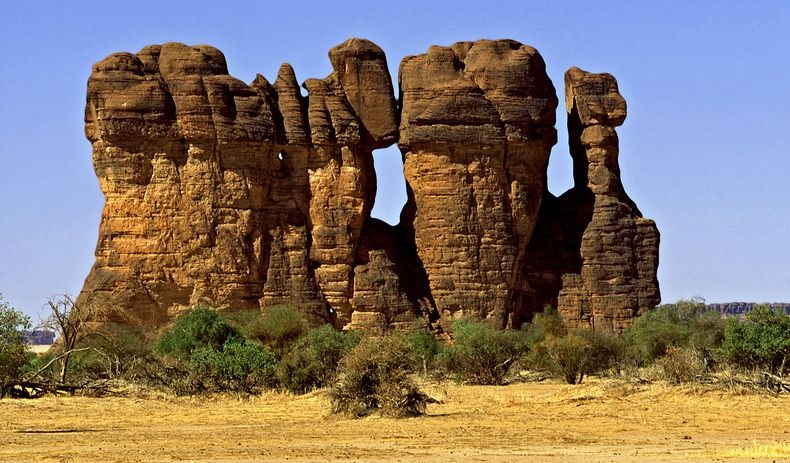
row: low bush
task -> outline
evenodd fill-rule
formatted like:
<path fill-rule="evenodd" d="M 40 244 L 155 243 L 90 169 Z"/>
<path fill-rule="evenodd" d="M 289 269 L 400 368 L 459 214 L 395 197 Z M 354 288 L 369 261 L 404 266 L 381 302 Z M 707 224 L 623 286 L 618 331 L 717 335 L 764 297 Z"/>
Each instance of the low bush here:
<path fill-rule="evenodd" d="M 598 329 L 596 330 L 585 330 L 587 338 L 591 344 L 594 353 L 593 357 L 591 374 L 597 374 L 618 373 L 627 358 L 627 346 L 622 336 L 619 334 L 607 329 Z"/>
<path fill-rule="evenodd" d="M 572 384 L 580 383 L 590 368 L 590 358 L 589 352 L 591 347 L 585 338 L 578 333 L 575 332 L 554 340 L 547 348 L 553 371 L 564 378 L 567 383 Z"/>
<path fill-rule="evenodd" d="M 283 356 L 278 368 L 277 375 L 281 385 L 285 389 L 298 394 L 304 393 L 328 385 L 335 377 L 338 365 L 343 357 L 358 344 L 362 333 L 351 331 L 339 331 L 328 324 L 310 331 L 294 343 L 290 351 Z"/>
<path fill-rule="evenodd" d="M 543 312 L 536 313 L 530 323 L 525 326 L 527 341 L 531 347 L 540 343 L 550 338 L 556 338 L 564 336 L 567 332 L 564 322 L 556 309 L 550 306 L 546 306 Z"/>
<path fill-rule="evenodd" d="M 93 347 L 83 345 L 77 349 L 88 349 L 83 351 L 77 351 L 72 354 L 69 365 L 69 382 L 76 384 L 80 384 L 101 379 L 108 379 L 114 376 L 116 366 L 111 357 L 104 352 Z"/>
<path fill-rule="evenodd" d="M 269 347 L 276 352 L 282 354 L 286 352 L 291 344 L 306 332 L 308 328 L 308 324 L 305 318 L 293 309 L 287 306 L 277 306 L 269 309 L 259 317 L 255 318 L 248 328 L 247 334 L 251 338 L 260 342 Z"/>
<path fill-rule="evenodd" d="M 0 399 L 8 394 L 13 386 L 20 381 L 22 370 L 29 359 L 27 351 L 27 343 L 21 332 L 30 328 L 30 319 L 9 305 L 0 294 Z"/>
<path fill-rule="evenodd" d="M 417 416 L 425 412 L 428 396 L 421 391 L 409 376 L 410 359 L 401 339 L 395 336 L 364 338 L 340 363 L 338 374 L 329 395 L 333 413 L 339 413 L 355 416 L 361 416 L 376 410 L 385 415 L 397 417 Z"/>
<path fill-rule="evenodd" d="M 140 374 L 139 370 L 142 362 L 152 353 L 153 348 L 151 343 L 145 341 L 145 336 L 139 328 L 113 323 L 106 323 L 97 330 L 85 335 L 75 347 L 77 349 L 71 356 L 69 367 L 69 372 L 73 382 L 82 383 L 98 379 L 104 379 L 122 377 L 133 379 Z"/>
<path fill-rule="evenodd" d="M 673 384 L 677 384 L 693 382 L 703 376 L 706 372 L 706 366 L 703 357 L 696 349 L 670 346 L 665 355 L 656 361 L 656 364 L 662 372 L 663 379 Z"/>
<path fill-rule="evenodd" d="M 630 327 L 625 330 L 624 337 L 629 346 L 638 356 L 644 364 L 648 364 L 665 355 L 669 347 L 684 347 L 697 350 L 706 362 L 713 361 L 713 354 L 720 346 L 724 336 L 724 321 L 718 313 L 708 310 L 701 299 L 680 300 L 674 304 L 663 305 L 636 318 Z"/>
<path fill-rule="evenodd" d="M 738 367 L 750 369 L 761 369 L 780 376 L 784 376 L 790 367 L 790 317 L 782 311 L 773 309 L 765 304 L 753 308 L 747 313 L 742 321 L 734 318 L 727 320 L 721 351 L 722 357 L 729 363 Z"/>
<path fill-rule="evenodd" d="M 264 389 L 276 387 L 277 361 L 275 355 L 258 344 L 248 340 L 231 339 L 225 343 L 221 350 L 217 351 L 209 347 L 201 347 L 195 350 L 190 357 L 188 364 L 189 375 L 196 390 L 214 392 L 229 391 L 249 393 L 256 393 Z"/>
<path fill-rule="evenodd" d="M 177 319 L 173 326 L 160 337 L 156 345 L 156 352 L 172 356 L 182 360 L 188 360 L 192 352 L 199 348 L 209 348 L 216 351 L 220 351 L 227 341 L 242 338 L 238 331 L 221 316 L 216 310 L 204 305 L 197 305 L 191 310 Z"/>
<path fill-rule="evenodd" d="M 503 384 L 512 365 L 524 355 L 528 349 L 526 336 L 524 332 L 511 330 L 501 330 L 484 321 L 456 321 L 453 325 L 453 344 L 443 349 L 439 355 L 439 361 L 447 372 L 458 380 L 471 384 L 494 385 Z"/>
<path fill-rule="evenodd" d="M 551 360 L 548 348 L 557 339 L 566 335 L 566 329 L 563 321 L 558 312 L 553 308 L 547 305 L 543 312 L 535 314 L 531 322 L 524 326 L 526 342 L 529 348 L 524 361 L 526 367 L 533 370 L 545 371 L 546 370 L 554 370 L 555 365 Z"/>
<path fill-rule="evenodd" d="M 699 357 L 703 362 L 707 368 L 713 368 L 725 336 L 726 321 L 718 312 L 706 309 L 693 318 L 691 322 L 691 331 L 687 346 L 696 351 Z"/>
<path fill-rule="evenodd" d="M 415 371 L 420 371 L 424 375 L 428 375 L 429 370 L 433 370 L 437 361 L 437 357 L 441 350 L 441 345 L 434 334 L 423 328 L 418 328 L 403 335 L 403 342 L 410 358 Z"/>
<path fill-rule="evenodd" d="M 625 352 L 625 344 L 617 334 L 606 330 L 578 329 L 562 337 L 551 340 L 547 345 L 548 354 L 554 373 L 560 376 L 570 384 L 580 384 L 586 375 L 602 373 L 617 367 Z"/>
<path fill-rule="evenodd" d="M 155 351 L 158 355 L 142 367 L 147 381 L 161 384 L 178 394 L 227 391 L 251 393 L 276 386 L 277 357 L 260 344 L 244 338 L 239 331 L 216 311 L 206 306 L 197 306 L 192 310 L 180 317 L 158 340 Z"/>
<path fill-rule="evenodd" d="M 28 360 L 21 370 L 21 374 L 24 378 L 30 376 L 37 372 L 42 371 L 36 379 L 46 382 L 53 382 L 57 380 L 57 376 L 59 372 L 57 362 L 54 361 L 55 356 L 53 353 L 49 352 L 37 355 L 32 352 L 28 354 Z"/>

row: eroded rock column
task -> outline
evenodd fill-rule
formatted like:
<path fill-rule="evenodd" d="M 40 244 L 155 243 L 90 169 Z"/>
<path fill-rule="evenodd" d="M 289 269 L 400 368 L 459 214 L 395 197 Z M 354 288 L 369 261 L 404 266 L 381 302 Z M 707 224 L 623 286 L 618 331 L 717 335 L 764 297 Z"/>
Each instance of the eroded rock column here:
<path fill-rule="evenodd" d="M 279 169 L 276 157 L 274 110 L 259 89 L 228 76 L 224 56 L 213 47 L 172 44 L 146 47 L 137 54 L 117 53 L 96 64 L 89 81 L 86 111 L 86 135 L 92 143 L 94 163 L 106 201 L 101 223 L 96 263 L 86 282 L 82 297 L 112 298 L 116 303 L 129 306 L 134 317 L 156 324 L 171 317 L 187 306 L 201 301 L 222 301 L 234 309 L 257 308 L 267 266 L 265 247 L 267 217 L 265 192 L 299 190 L 299 185 L 278 186 L 273 172 Z M 290 204 L 278 197 L 278 209 L 287 209 Z"/>
<path fill-rule="evenodd" d="M 396 109 L 394 94 L 383 51 L 373 43 L 365 40 L 352 39 L 330 50 L 329 54 L 334 72 L 324 80 L 308 79 L 304 84 L 310 94 L 308 116 L 313 148 L 310 153 L 309 174 L 312 197 L 310 203 L 310 217 L 312 225 L 312 239 L 311 258 L 316 264 L 315 275 L 322 292 L 335 312 L 340 326 L 349 325 L 354 309 L 352 301 L 354 293 L 354 264 L 363 227 L 368 219 L 375 199 L 376 181 L 372 152 L 376 148 L 392 145 L 397 137 Z"/>
<path fill-rule="evenodd" d="M 484 41 L 457 43 L 449 47 L 431 47 L 427 54 L 405 58 L 401 63 L 399 79 L 402 96 L 401 135 L 399 143 L 405 159 L 404 170 L 411 194 L 412 223 L 418 254 L 428 276 L 431 291 L 437 307 L 445 320 L 460 317 L 504 318 L 505 307 L 518 277 L 515 273 L 516 262 L 531 236 L 545 188 L 547 163 L 550 149 L 557 139 L 554 127 L 555 93 L 541 57 L 535 49 L 510 40 Z"/>
<path fill-rule="evenodd" d="M 105 198 L 95 262 L 77 303 L 98 302 L 122 306 L 129 318 L 158 328 L 195 303 L 203 302 L 225 310 L 260 309 L 286 304 L 317 320 L 328 321 L 340 328 L 385 328 L 409 326 L 416 321 L 440 330 L 456 317 L 484 318 L 517 327 L 548 305 L 556 305 L 570 325 L 622 329 L 632 317 L 658 304 L 657 268 L 659 235 L 653 222 L 642 217 L 620 182 L 616 127 L 623 122 L 627 108 L 613 77 L 571 69 L 566 76 L 566 101 L 575 187 L 557 198 L 547 192 L 546 175 L 549 153 L 556 141 L 555 116 L 557 97 L 538 51 L 513 40 L 462 42 L 403 59 L 399 73 L 401 100 L 396 102 L 384 52 L 368 40 L 350 39 L 329 51 L 333 72 L 324 79 L 306 79 L 304 97 L 292 67 L 284 63 L 273 85 L 260 74 L 248 85 L 228 75 L 224 55 L 213 47 L 171 43 L 146 47 L 137 53 L 116 53 L 96 64 L 89 80 L 85 115 L 86 135 L 92 144 L 94 166 Z M 398 225 L 391 226 L 370 217 L 377 186 L 371 151 L 397 142 L 403 154 L 408 200 Z"/>
<path fill-rule="evenodd" d="M 562 288 L 558 297 L 558 309 L 570 325 L 620 330 L 627 326 L 633 317 L 656 306 L 660 299 L 657 279 L 659 233 L 653 221 L 644 218 L 623 189 L 618 162 L 619 148 L 615 127 L 622 124 L 626 116 L 626 104 L 618 89 L 616 80 L 610 74 L 593 74 L 572 67 L 565 75 L 566 108 L 568 115 L 569 142 L 573 159 L 576 189 L 586 189 L 595 196 L 592 216 L 582 236 L 580 249 L 581 269 L 579 274 L 571 273 L 562 275 Z"/>

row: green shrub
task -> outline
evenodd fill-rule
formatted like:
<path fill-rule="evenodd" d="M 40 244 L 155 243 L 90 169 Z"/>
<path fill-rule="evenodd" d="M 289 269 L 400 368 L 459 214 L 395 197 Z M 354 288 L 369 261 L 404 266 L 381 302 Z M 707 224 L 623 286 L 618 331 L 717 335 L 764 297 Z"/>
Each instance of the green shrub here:
<path fill-rule="evenodd" d="M 543 312 L 535 314 L 531 322 L 524 327 L 526 342 L 529 348 L 524 361 L 526 367 L 533 370 L 553 370 L 555 366 L 550 357 L 548 347 L 553 343 L 555 339 L 565 336 L 567 331 L 563 321 L 556 309 L 546 305 Z"/>
<path fill-rule="evenodd" d="M 241 335 L 215 310 L 205 305 L 197 305 L 192 310 L 178 318 L 172 327 L 159 338 L 155 349 L 160 353 L 173 356 L 182 360 L 188 360 L 192 352 L 199 348 L 209 348 L 216 351 L 220 351 L 227 341 L 234 339 L 241 339 Z"/>
<path fill-rule="evenodd" d="M 547 350 L 553 371 L 564 379 L 568 384 L 578 384 L 582 382 L 585 376 L 604 372 L 617 367 L 625 352 L 625 345 L 621 338 L 613 332 L 605 330 L 578 329 L 560 338 L 555 338 L 548 343 Z"/>
<path fill-rule="evenodd" d="M 421 371 L 423 375 L 427 375 L 429 370 L 433 368 L 436 361 L 437 357 L 441 350 L 441 346 L 433 333 L 421 328 L 406 333 L 403 337 L 403 342 L 405 347 L 416 370 Z"/>
<path fill-rule="evenodd" d="M 249 328 L 263 315 L 260 309 L 249 309 L 251 310 L 246 310 L 230 312 L 224 312 L 221 314 L 226 321 L 245 337 L 250 338 Z"/>
<path fill-rule="evenodd" d="M 572 384 L 580 383 L 589 369 L 590 357 L 589 352 L 591 347 L 585 338 L 575 331 L 561 338 L 554 340 L 548 347 L 548 355 L 552 361 L 553 371 L 563 377 L 567 383 Z"/>
<path fill-rule="evenodd" d="M 86 350 L 73 353 L 69 364 L 69 375 L 71 383 L 84 383 L 91 380 L 100 379 L 107 379 L 113 376 L 115 371 L 115 364 L 110 356 L 99 350 L 91 347 Z"/>
<path fill-rule="evenodd" d="M 365 338 L 341 361 L 337 378 L 329 394 L 333 413 L 341 413 L 353 416 L 361 416 L 376 410 L 385 415 L 397 417 L 416 416 L 425 412 L 428 396 L 421 392 L 409 376 L 410 358 L 403 345 L 402 340 L 394 336 L 377 338 Z"/>
<path fill-rule="evenodd" d="M 21 380 L 21 371 L 29 359 L 26 341 L 21 331 L 30 329 L 30 319 L 9 305 L 0 294 L 0 399 L 8 394 L 13 386 Z"/>
<path fill-rule="evenodd" d="M 156 345 L 156 352 L 164 355 L 145 366 L 148 379 L 152 378 L 178 393 L 230 391 L 252 393 L 276 386 L 277 359 L 274 353 L 255 342 L 245 339 L 236 328 L 216 311 L 206 306 L 199 305 L 178 319 L 171 328 L 162 335 Z"/>
<path fill-rule="evenodd" d="M 107 323 L 103 326 L 98 334 L 98 346 L 109 354 L 122 360 L 121 361 L 145 357 L 149 355 L 153 352 L 153 343 L 147 339 L 145 333 L 141 327 L 133 327 L 120 324 Z"/>
<path fill-rule="evenodd" d="M 145 339 L 144 333 L 138 328 L 112 323 L 106 323 L 95 331 L 88 334 L 75 346 L 78 350 L 72 354 L 69 366 L 70 375 L 77 383 L 93 380 L 124 376 L 131 380 L 139 375 L 141 364 L 152 352 L 152 347 Z"/>
<path fill-rule="evenodd" d="M 526 338 L 530 347 L 539 344 L 547 339 L 561 337 L 566 334 L 566 329 L 563 321 L 557 310 L 548 305 L 543 312 L 535 314 L 531 323 L 526 325 Z"/>
<path fill-rule="evenodd" d="M 300 394 L 328 385 L 335 377 L 338 365 L 343 357 L 358 344 L 362 333 L 336 330 L 330 325 L 325 325 L 310 331 L 294 343 L 290 351 L 284 355 L 279 365 L 277 375 L 282 387 L 294 393 Z"/>
<path fill-rule="evenodd" d="M 21 370 L 22 376 L 27 377 L 39 371 L 43 368 L 46 369 L 35 379 L 44 382 L 55 382 L 57 379 L 59 371 L 57 362 L 53 361 L 55 356 L 53 353 L 49 352 L 37 355 L 32 352 L 28 354 L 28 360 Z M 45 368 L 48 364 L 50 365 L 46 368 Z"/>
<path fill-rule="evenodd" d="M 593 357 L 591 374 L 603 374 L 613 371 L 619 371 L 626 358 L 627 347 L 622 335 L 604 328 L 596 330 L 585 330 L 588 339 L 592 346 L 593 352 Z"/>
<path fill-rule="evenodd" d="M 626 342 L 645 365 L 665 355 L 669 347 L 685 347 L 697 350 L 706 362 L 712 360 L 713 354 L 722 343 L 724 331 L 724 321 L 718 313 L 708 310 L 702 299 L 680 300 L 674 304 L 663 305 L 635 319 L 631 326 L 625 330 L 624 335 Z"/>
<path fill-rule="evenodd" d="M 527 368 L 534 370 L 555 370 L 555 365 L 551 360 L 548 349 L 549 345 L 553 343 L 555 339 L 563 337 L 567 332 L 564 322 L 555 308 L 546 305 L 541 313 L 536 313 L 531 322 L 525 325 L 524 328 L 527 344 L 529 349 L 524 359 L 524 363 Z"/>
<path fill-rule="evenodd" d="M 288 350 L 289 346 L 307 331 L 308 325 L 306 319 L 292 308 L 285 306 L 277 306 L 271 308 L 261 316 L 253 320 L 252 324 L 248 327 L 248 336 L 253 339 L 257 340 L 279 353 L 282 354 Z"/>
<path fill-rule="evenodd" d="M 453 344 L 442 350 L 439 356 L 439 360 L 448 373 L 454 376 L 457 380 L 472 384 L 496 385 L 503 384 L 511 366 L 528 351 L 527 340 L 524 332 L 498 329 L 483 321 L 456 321 L 453 325 Z"/>
<path fill-rule="evenodd" d="M 781 376 L 785 374 L 790 366 L 790 317 L 782 311 L 773 309 L 765 304 L 753 307 L 745 316 L 743 321 L 732 318 L 727 320 L 721 352 L 726 361 L 736 366 L 753 369 L 754 368 L 762 369 Z"/>
<path fill-rule="evenodd" d="M 250 393 L 256 393 L 263 389 L 275 387 L 276 379 L 277 361 L 275 355 L 258 344 L 248 340 L 231 339 L 225 343 L 220 352 L 209 347 L 199 347 L 191 355 L 188 364 L 189 374 L 197 391 L 232 391 Z"/>

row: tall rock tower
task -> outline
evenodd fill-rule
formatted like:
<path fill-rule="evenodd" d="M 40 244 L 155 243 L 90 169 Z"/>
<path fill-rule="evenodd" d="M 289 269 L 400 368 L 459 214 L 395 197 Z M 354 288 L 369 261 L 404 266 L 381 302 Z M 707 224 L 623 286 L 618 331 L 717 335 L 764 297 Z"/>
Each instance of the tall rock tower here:
<path fill-rule="evenodd" d="M 224 310 L 264 310 L 282 303 L 340 328 L 395 327 L 420 321 L 436 329 L 447 328 L 454 318 L 488 318 L 502 325 L 519 326 L 548 305 L 556 306 L 570 325 L 623 329 L 632 317 L 658 304 L 658 233 L 652 221 L 643 218 L 620 182 L 616 128 L 625 119 L 625 103 L 612 76 L 571 69 L 566 75 L 566 104 L 576 186 L 558 198 L 547 192 L 546 173 L 551 147 L 556 143 L 555 112 L 559 100 L 536 49 L 512 40 L 462 42 L 403 59 L 399 74 L 400 99 L 396 99 L 384 52 L 369 40 L 351 39 L 329 51 L 333 72 L 323 79 L 305 79 L 306 98 L 290 65 L 284 63 L 272 85 L 261 75 L 248 85 L 229 75 L 224 55 L 212 46 L 171 43 L 146 47 L 137 53 L 115 53 L 95 65 L 89 81 L 85 115 L 86 135 L 92 144 L 94 165 L 105 200 L 94 264 L 77 304 L 116 304 L 132 319 L 152 327 L 162 326 L 197 302 L 207 303 Z M 377 189 L 372 150 L 396 144 L 401 148 L 409 198 L 396 227 L 370 217 Z"/>

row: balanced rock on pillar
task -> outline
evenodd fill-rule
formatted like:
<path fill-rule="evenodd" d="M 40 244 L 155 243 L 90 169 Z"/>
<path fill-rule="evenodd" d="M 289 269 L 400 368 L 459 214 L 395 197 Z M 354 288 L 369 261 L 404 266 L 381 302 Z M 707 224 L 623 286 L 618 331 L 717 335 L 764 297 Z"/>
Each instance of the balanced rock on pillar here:
<path fill-rule="evenodd" d="M 592 74 L 574 67 L 565 73 L 566 108 L 568 115 L 569 138 L 574 165 L 576 189 L 588 189 L 593 196 L 591 217 L 582 235 L 580 246 L 581 272 L 562 275 L 563 286 L 558 296 L 558 310 L 572 326 L 602 327 L 621 330 L 637 315 L 656 306 L 660 300 L 657 278 L 659 233 L 653 221 L 643 218 L 633 201 L 626 194 L 622 185 L 618 160 L 619 146 L 615 127 L 622 124 L 626 116 L 626 102 L 619 92 L 616 80 L 610 74 Z"/>

